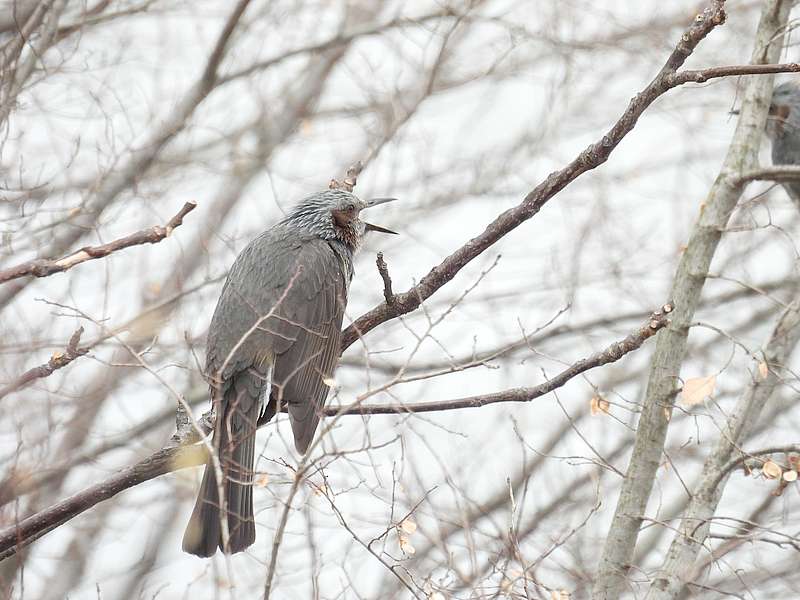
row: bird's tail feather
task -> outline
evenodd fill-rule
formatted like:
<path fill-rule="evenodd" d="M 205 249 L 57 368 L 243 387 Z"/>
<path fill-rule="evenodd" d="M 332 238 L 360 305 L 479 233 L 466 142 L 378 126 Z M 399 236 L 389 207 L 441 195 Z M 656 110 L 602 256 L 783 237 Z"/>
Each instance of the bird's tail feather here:
<path fill-rule="evenodd" d="M 211 460 L 207 463 L 197 500 L 185 532 L 182 546 L 184 551 L 202 557 L 212 556 L 218 547 L 224 551 L 231 553 L 243 551 L 255 542 L 255 526 L 253 510 L 252 491 L 256 424 L 260 415 L 259 400 L 262 385 L 254 385 L 251 374 L 243 374 L 237 376 L 225 392 L 223 417 L 217 419 L 214 435 L 214 447 L 218 448 L 220 466 L 225 479 L 224 489 L 229 539 L 227 548 L 224 547 L 221 523 L 221 504 L 219 500 L 216 474 Z"/>
<path fill-rule="evenodd" d="M 209 557 L 215 555 L 221 535 L 220 510 L 217 485 L 213 465 L 207 463 L 198 496 L 191 516 L 183 537 L 182 547 L 184 551 L 201 557 Z"/>

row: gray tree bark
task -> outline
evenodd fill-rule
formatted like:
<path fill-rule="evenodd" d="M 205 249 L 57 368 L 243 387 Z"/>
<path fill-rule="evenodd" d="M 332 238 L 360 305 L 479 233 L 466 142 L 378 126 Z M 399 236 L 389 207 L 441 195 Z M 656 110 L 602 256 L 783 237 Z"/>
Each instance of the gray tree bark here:
<path fill-rule="evenodd" d="M 729 418 L 712 451 L 705 461 L 701 476 L 675 535 L 662 569 L 653 582 L 646 596 L 647 600 L 666 600 L 676 598 L 695 572 L 693 568 L 699 552 L 708 535 L 711 520 L 717 508 L 729 475 L 725 471 L 740 443 L 757 421 L 763 409 L 776 387 L 784 378 L 783 367 L 800 339 L 800 304 L 796 302 L 783 312 L 763 351 L 763 359 L 769 369 L 765 377 L 758 376 L 745 390 Z"/>
<path fill-rule="evenodd" d="M 746 84 L 740 118 L 723 165 L 703 204 L 674 277 L 671 295 L 676 307 L 671 324 L 659 337 L 651 365 L 647 388 L 632 455 L 600 561 L 592 596 L 594 600 L 615 600 L 623 592 L 641 524 L 661 459 L 675 395 L 679 389 L 680 368 L 685 358 L 689 328 L 698 305 L 709 267 L 723 232 L 744 188 L 741 173 L 755 169 L 773 84 L 773 75 L 750 77 Z M 784 30 L 791 4 L 790 0 L 765 0 L 757 30 L 751 63 L 765 64 L 779 60 Z"/>

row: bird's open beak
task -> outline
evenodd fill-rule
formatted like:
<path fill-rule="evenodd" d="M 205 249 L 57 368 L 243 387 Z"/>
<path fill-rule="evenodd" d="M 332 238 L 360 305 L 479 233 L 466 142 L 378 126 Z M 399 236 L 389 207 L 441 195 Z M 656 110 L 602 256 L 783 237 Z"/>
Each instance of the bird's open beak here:
<path fill-rule="evenodd" d="M 367 201 L 364 208 L 371 208 L 378 205 L 383 204 L 397 200 L 397 198 L 375 198 Z M 366 222 L 365 223 L 365 230 L 397 235 L 397 232 Z"/>
<path fill-rule="evenodd" d="M 397 235 L 397 232 L 366 222 L 365 223 L 365 231 L 373 231 Z"/>
<path fill-rule="evenodd" d="M 368 200 L 365 205 L 365 208 L 369 208 L 390 202 L 396 201 L 397 198 L 388 197 L 390 198 L 376 198 Z"/>

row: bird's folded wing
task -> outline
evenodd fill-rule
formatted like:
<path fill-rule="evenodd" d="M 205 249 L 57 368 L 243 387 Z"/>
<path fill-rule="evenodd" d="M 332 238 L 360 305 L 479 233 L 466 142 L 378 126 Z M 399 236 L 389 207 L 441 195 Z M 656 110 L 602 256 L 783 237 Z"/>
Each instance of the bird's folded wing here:
<path fill-rule="evenodd" d="M 340 334 L 351 268 L 341 253 L 324 240 L 317 238 L 296 239 L 277 236 L 274 232 L 268 232 L 247 246 L 234 263 L 220 297 L 209 331 L 207 354 L 207 374 L 218 381 L 222 392 L 236 373 L 274 360 L 273 393 L 277 401 L 288 405 L 297 448 L 304 452 L 313 437 L 319 418 L 319 411 L 330 389 L 325 383 L 332 374 L 339 356 Z"/>
<path fill-rule="evenodd" d="M 284 351 L 277 353 L 273 383 L 273 392 L 279 402 L 288 406 L 296 448 L 301 452 L 305 451 L 313 438 L 320 416 L 320 411 L 328 394 L 333 373 L 340 354 L 341 328 L 345 306 L 349 274 L 341 259 L 325 242 L 304 249 L 302 254 L 304 267 L 307 276 L 297 280 L 298 290 L 302 297 L 301 301 L 287 305 L 287 316 L 295 325 L 294 340 Z"/>

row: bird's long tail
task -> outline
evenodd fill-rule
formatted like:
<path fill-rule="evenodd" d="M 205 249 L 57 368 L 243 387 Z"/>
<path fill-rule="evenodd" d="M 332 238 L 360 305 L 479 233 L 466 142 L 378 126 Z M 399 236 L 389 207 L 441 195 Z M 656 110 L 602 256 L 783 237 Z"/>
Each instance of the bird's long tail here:
<path fill-rule="evenodd" d="M 221 521 L 222 515 L 215 469 L 211 461 L 207 462 L 197 501 L 185 531 L 182 546 L 184 551 L 202 557 L 211 557 L 218 547 L 225 552 L 232 553 L 243 551 L 255 542 L 255 524 L 253 511 L 252 490 L 256 425 L 260 415 L 260 398 L 267 381 L 257 373 L 248 371 L 236 374 L 225 392 L 217 417 L 214 434 L 214 446 L 218 451 L 220 467 L 225 481 L 223 486 L 229 538 L 227 548 L 223 541 Z"/>

